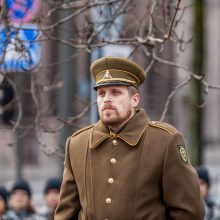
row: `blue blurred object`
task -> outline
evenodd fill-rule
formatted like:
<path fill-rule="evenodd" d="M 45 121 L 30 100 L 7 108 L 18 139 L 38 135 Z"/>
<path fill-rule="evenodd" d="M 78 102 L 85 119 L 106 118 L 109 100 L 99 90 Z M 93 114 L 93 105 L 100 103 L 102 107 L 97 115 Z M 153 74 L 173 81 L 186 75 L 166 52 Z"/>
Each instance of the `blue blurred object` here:
<path fill-rule="evenodd" d="M 2 60 L 2 63 L 0 63 L 0 70 L 7 72 L 22 72 L 31 70 L 37 67 L 40 62 L 41 55 L 40 51 L 40 44 L 38 41 L 39 34 L 40 32 L 35 24 L 29 25 L 24 25 L 18 28 L 14 27 L 7 28 L 3 26 L 0 27 L 0 60 Z"/>

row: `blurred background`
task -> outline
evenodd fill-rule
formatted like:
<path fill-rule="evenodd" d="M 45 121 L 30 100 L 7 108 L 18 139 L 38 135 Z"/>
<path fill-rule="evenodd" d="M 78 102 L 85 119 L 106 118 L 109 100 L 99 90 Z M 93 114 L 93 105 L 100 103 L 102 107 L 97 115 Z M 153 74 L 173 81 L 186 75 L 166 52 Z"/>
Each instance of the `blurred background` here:
<path fill-rule="evenodd" d="M 140 90 L 142 98 L 140 107 L 146 109 L 151 120 L 165 121 L 174 125 L 183 133 L 186 141 L 190 159 L 193 166 L 204 165 L 208 167 L 212 183 L 211 192 L 215 200 L 220 203 L 220 73 L 220 0 L 193 0 L 102 0 L 55 0 L 1 0 L 0 27 L 0 185 L 4 185 L 9 189 L 14 181 L 19 178 L 25 178 L 30 182 L 34 192 L 33 200 L 36 205 L 41 204 L 43 187 L 48 177 L 57 176 L 62 176 L 66 138 L 80 128 L 95 122 L 98 118 L 95 102 L 97 96 L 93 90 L 94 82 L 90 75 L 90 65 L 95 59 L 108 55 L 130 58 L 142 65 L 147 74 L 147 80 Z"/>

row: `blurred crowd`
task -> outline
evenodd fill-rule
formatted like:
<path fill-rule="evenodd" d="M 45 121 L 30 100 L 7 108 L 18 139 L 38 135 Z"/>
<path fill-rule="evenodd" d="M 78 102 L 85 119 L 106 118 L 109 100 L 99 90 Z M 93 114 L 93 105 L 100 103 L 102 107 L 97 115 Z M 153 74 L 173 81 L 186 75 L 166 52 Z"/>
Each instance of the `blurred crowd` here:
<path fill-rule="evenodd" d="M 48 179 L 45 184 L 43 191 L 44 205 L 36 209 L 32 203 L 32 192 L 30 184 L 27 180 L 19 180 L 14 183 L 12 187 L 9 192 L 4 186 L 0 186 L 0 220 L 54 220 L 54 213 L 59 201 L 61 182 L 63 181 L 58 177 L 54 177 Z M 204 165 L 196 168 L 199 177 L 200 183 L 200 190 L 204 200 L 206 211 L 206 215 L 204 220 L 220 220 L 220 207 L 210 195 L 209 190 L 211 186 L 211 180 L 208 169 Z"/>
<path fill-rule="evenodd" d="M 54 212 L 59 201 L 60 189 L 62 180 L 58 177 L 52 177 L 47 180 L 44 187 L 43 192 L 44 204 L 40 207 L 34 208 L 32 201 L 32 190 L 30 184 L 27 180 L 18 180 L 15 182 L 10 190 L 7 190 L 5 186 L 0 186 L 0 220 L 53 220 Z"/>

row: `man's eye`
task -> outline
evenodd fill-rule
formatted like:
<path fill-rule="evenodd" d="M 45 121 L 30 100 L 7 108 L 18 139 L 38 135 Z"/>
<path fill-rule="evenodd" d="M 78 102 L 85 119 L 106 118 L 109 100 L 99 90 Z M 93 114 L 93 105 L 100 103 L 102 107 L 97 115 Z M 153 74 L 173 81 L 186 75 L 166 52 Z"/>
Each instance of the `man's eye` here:
<path fill-rule="evenodd" d="M 98 91 L 98 96 L 104 96 L 105 93 L 100 91 L 99 93 Z"/>
<path fill-rule="evenodd" d="M 121 92 L 117 90 L 113 90 L 112 93 L 115 94 L 120 94 Z"/>

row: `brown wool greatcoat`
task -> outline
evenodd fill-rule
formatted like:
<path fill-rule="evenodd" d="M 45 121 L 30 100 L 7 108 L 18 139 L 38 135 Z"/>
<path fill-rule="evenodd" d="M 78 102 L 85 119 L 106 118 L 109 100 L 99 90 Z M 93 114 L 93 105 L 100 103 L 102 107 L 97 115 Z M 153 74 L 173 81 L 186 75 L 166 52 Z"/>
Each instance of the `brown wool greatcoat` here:
<path fill-rule="evenodd" d="M 184 141 L 182 136 L 173 126 L 163 123 L 150 121 L 143 110 L 138 110 L 134 116 L 118 134 L 110 133 L 108 129 L 99 121 L 94 125 L 80 130 L 68 139 L 66 147 L 65 165 L 61 190 L 61 198 L 55 214 L 55 220 L 172 220 L 204 220 L 204 206 L 200 193 L 198 177 L 194 169 L 191 165 L 184 150 Z"/>

